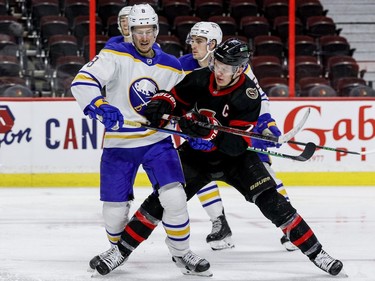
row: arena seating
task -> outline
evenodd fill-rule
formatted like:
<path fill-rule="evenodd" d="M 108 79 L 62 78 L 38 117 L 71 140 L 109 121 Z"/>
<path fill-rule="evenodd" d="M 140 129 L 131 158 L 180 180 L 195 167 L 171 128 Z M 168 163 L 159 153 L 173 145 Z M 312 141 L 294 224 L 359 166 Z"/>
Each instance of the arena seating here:
<path fill-rule="evenodd" d="M 262 86 L 268 91 L 270 96 L 288 96 L 287 81 L 289 28 L 288 5 L 287 0 L 153 0 L 98 0 L 96 24 L 97 40 L 96 48 L 98 52 L 105 44 L 109 37 L 120 35 L 117 24 L 117 13 L 123 6 L 144 3 L 152 5 L 159 15 L 159 34 L 157 41 L 165 51 L 178 57 L 190 51 L 184 40 L 190 29 L 197 21 L 206 20 L 217 22 L 223 30 L 223 38 L 236 37 L 248 43 L 255 53 L 250 63 Z M 2 75 L 21 79 L 23 87 L 28 87 L 34 92 L 32 96 L 71 96 L 67 86 L 79 67 L 89 60 L 88 36 L 89 32 L 89 0 L 31 0 L 29 1 L 0 1 L 0 55 L 3 59 L 0 64 L 0 70 Z M 355 50 L 341 33 L 320 0 L 296 0 L 296 41 L 295 50 L 296 90 L 298 96 L 372 96 L 373 92 L 363 77 L 364 72 L 353 57 Z M 65 66 L 71 73 L 60 75 Z M 66 63 L 67 57 L 81 58 Z M 66 59 L 63 65 L 57 61 L 62 57 Z"/>

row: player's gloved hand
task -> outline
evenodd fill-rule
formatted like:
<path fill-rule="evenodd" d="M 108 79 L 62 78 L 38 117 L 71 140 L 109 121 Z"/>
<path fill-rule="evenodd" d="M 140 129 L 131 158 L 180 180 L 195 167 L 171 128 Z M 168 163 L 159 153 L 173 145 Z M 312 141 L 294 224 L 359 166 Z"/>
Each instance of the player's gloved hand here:
<path fill-rule="evenodd" d="M 269 113 L 266 113 L 259 116 L 258 121 L 256 126 L 254 127 L 253 132 L 264 135 L 272 135 L 277 137 L 281 135 L 281 133 L 277 126 L 275 121 L 271 116 Z M 266 149 L 268 148 L 266 147 L 277 147 L 277 148 L 281 146 L 281 144 L 276 143 L 268 141 L 255 139 L 252 139 L 252 146 L 259 148 Z"/>
<path fill-rule="evenodd" d="M 159 127 L 165 126 L 169 122 L 161 118 L 165 114 L 171 114 L 173 110 L 176 106 L 176 102 L 174 98 L 170 92 L 161 90 L 163 91 L 157 91 L 151 99 L 146 108 L 144 112 L 144 115 L 150 123 L 151 125 Z"/>
<path fill-rule="evenodd" d="M 206 116 L 198 113 L 192 112 L 190 112 L 183 116 L 182 116 L 178 123 L 182 132 L 192 137 L 198 138 L 202 138 L 204 140 L 212 140 L 218 136 L 218 130 L 208 129 L 210 128 L 203 127 L 196 123 L 195 121 L 212 124 L 217 125 L 218 125 L 218 121 L 215 118 Z"/>
<path fill-rule="evenodd" d="M 92 100 L 90 104 L 84 109 L 84 114 L 88 116 L 93 119 L 98 119 L 104 125 L 106 129 L 118 130 L 118 129 L 123 127 L 124 122 L 124 118 L 120 111 L 117 107 L 110 105 L 102 96 L 98 96 Z"/>
<path fill-rule="evenodd" d="M 188 143 L 190 146 L 191 147 L 196 150 L 208 151 L 212 149 L 214 146 L 214 145 L 211 141 L 205 140 L 201 138 L 187 138 Z"/>

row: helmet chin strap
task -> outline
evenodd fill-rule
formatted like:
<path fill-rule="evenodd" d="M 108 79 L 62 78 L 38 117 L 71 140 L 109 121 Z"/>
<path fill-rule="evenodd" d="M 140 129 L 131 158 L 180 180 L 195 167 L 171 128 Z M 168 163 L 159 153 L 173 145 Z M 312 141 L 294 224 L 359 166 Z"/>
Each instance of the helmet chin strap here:
<path fill-rule="evenodd" d="M 213 51 L 211 51 L 207 50 L 207 54 L 201 59 L 197 61 L 201 62 L 205 61 L 208 57 Z"/>
<path fill-rule="evenodd" d="M 207 59 L 207 57 L 215 50 L 210 50 L 209 47 L 210 43 L 211 45 L 212 39 L 211 41 L 207 43 L 207 47 L 206 48 L 207 52 L 206 55 L 201 59 L 197 61 L 202 62 Z"/>

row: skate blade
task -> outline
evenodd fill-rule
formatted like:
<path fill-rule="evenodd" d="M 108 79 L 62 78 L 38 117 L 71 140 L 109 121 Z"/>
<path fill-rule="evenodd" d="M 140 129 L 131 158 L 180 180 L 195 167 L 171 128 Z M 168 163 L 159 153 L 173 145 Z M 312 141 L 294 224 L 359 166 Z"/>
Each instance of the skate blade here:
<path fill-rule="evenodd" d="M 339 274 L 334 277 L 338 277 L 343 278 L 348 278 L 349 276 L 344 270 L 343 268 L 339 273 Z"/>
<path fill-rule="evenodd" d="M 88 269 L 87 267 L 87 272 L 93 272 L 91 273 L 95 272 L 95 269 L 92 269 L 90 266 Z"/>
<path fill-rule="evenodd" d="M 212 277 L 213 275 L 211 271 L 209 270 L 207 270 L 203 272 L 197 272 L 184 268 L 180 268 L 181 272 L 185 275 L 195 276 L 208 277 Z"/>
<path fill-rule="evenodd" d="M 100 274 L 96 269 L 92 269 L 90 268 L 92 271 L 92 273 L 90 277 L 93 278 L 98 278 L 104 276 Z"/>
<path fill-rule="evenodd" d="M 235 247 L 234 243 L 232 241 L 231 237 L 227 237 L 222 240 L 214 241 L 209 242 L 210 247 L 211 245 L 212 250 L 219 250 L 230 249 Z"/>

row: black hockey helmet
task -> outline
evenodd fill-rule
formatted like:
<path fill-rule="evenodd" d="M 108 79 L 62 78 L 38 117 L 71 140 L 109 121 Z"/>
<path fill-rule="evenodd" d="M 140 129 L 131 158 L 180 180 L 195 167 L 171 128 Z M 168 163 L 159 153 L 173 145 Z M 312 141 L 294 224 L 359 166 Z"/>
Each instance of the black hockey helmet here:
<path fill-rule="evenodd" d="M 250 56 L 250 52 L 249 48 L 247 44 L 237 39 L 233 38 L 229 38 L 218 46 L 214 52 L 214 58 L 223 63 L 229 65 L 236 66 L 240 66 L 245 65 L 248 63 Z"/>

